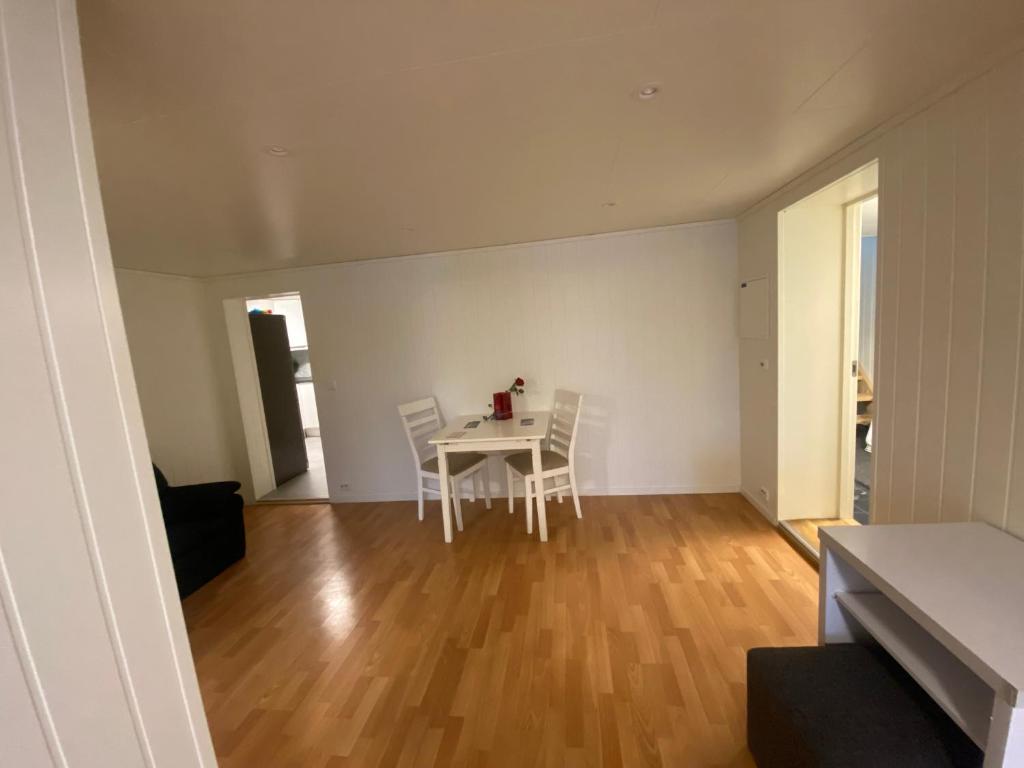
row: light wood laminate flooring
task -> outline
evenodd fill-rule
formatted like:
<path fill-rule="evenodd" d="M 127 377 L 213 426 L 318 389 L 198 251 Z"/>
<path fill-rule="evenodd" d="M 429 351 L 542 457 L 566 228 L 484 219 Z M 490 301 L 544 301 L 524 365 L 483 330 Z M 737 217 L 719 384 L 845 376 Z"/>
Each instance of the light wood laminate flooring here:
<path fill-rule="evenodd" d="M 520 498 L 513 518 L 499 499 L 488 512 L 481 503 L 465 504 L 466 527 L 452 546 L 443 544 L 438 502 L 428 504 L 426 522 L 416 521 L 415 503 L 256 506 L 247 509 L 249 556 L 184 601 L 185 614 L 208 719 L 221 767 L 298 766 L 305 768 L 392 766 L 752 766 L 745 744 L 745 651 L 752 646 L 814 644 L 816 635 L 817 576 L 813 569 L 740 495 L 587 497 L 583 499 L 584 520 L 576 521 L 570 503 L 548 505 L 552 539 L 546 545 L 525 534 Z"/>

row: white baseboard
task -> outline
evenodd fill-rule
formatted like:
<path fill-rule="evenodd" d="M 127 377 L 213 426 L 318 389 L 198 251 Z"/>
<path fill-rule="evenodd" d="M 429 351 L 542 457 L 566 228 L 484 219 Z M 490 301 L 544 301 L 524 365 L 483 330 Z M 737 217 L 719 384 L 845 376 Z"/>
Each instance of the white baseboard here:
<path fill-rule="evenodd" d="M 759 498 L 758 498 L 741 488 L 739 491 L 743 497 L 763 515 L 773 526 L 777 526 L 778 522 L 773 515 Z"/>
<path fill-rule="evenodd" d="M 581 488 L 581 496 L 665 495 L 689 495 L 735 493 L 741 492 L 739 485 L 723 485 L 700 486 L 684 485 L 660 486 L 620 486 L 601 488 Z M 402 490 L 404 491 L 361 492 L 338 493 L 329 500 L 333 503 L 351 503 L 405 501 L 415 501 L 416 497 L 414 490 Z M 494 490 L 495 497 L 505 498 L 505 488 L 501 487 Z M 437 498 L 435 495 L 427 498 Z"/>
<path fill-rule="evenodd" d="M 683 485 L 661 486 L 618 486 L 602 488 L 590 488 L 581 490 L 581 495 L 604 496 L 635 495 L 688 495 L 736 493 L 740 491 L 739 485 L 733 484 L 726 485 Z"/>
<path fill-rule="evenodd" d="M 381 502 L 404 501 L 415 501 L 417 497 L 412 491 L 408 492 L 386 492 L 366 493 L 352 492 L 336 494 L 330 498 L 330 503 L 366 503 Z M 428 495 L 428 499 L 435 499 L 438 497 Z"/>
<path fill-rule="evenodd" d="M 789 521 L 779 521 L 778 526 L 779 531 L 785 534 L 792 542 L 797 547 L 813 562 L 820 563 L 820 553 L 799 534 L 792 528 Z"/>

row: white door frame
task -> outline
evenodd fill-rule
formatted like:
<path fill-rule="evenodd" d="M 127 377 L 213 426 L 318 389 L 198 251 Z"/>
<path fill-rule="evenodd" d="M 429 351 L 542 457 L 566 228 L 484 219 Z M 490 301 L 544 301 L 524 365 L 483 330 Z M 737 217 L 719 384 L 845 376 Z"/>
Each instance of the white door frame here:
<path fill-rule="evenodd" d="M 852 518 L 854 499 L 854 476 L 856 460 L 856 426 L 858 382 L 857 378 L 859 346 L 861 240 L 861 208 L 864 200 L 874 197 L 873 193 L 866 197 L 847 203 L 844 207 L 844 222 L 845 234 L 843 264 L 843 332 L 840 377 L 841 375 L 840 444 L 839 489 L 838 510 L 840 518 Z"/>
<path fill-rule="evenodd" d="M 254 500 L 259 500 L 277 487 L 257 365 L 255 357 L 247 306 L 248 301 L 266 299 L 303 298 L 299 290 L 292 290 L 222 300 L 247 450 L 252 478 Z M 314 396 L 317 391 L 317 383 L 313 380 Z M 313 357 L 312 345 L 309 344 L 311 362 Z M 322 428 L 320 434 L 323 440 Z"/>
<path fill-rule="evenodd" d="M 216 764 L 177 592 L 128 351 L 105 226 L 88 117 L 75 4 L 70 1 L 0 0 L 0 301 L 5 308 L 4 347 L 9 360 L 18 362 L 0 378 L 0 408 L 5 429 L 0 451 L 0 693 L 0 761 L 13 766 L 172 766 L 213 768 Z"/>
<path fill-rule="evenodd" d="M 877 190 L 849 202 L 845 207 L 844 222 L 846 234 L 844 254 L 843 365 L 844 373 L 842 420 L 840 430 L 841 448 L 840 453 L 839 508 L 840 518 L 852 518 L 854 509 L 856 457 L 857 377 L 853 373 L 855 364 L 857 372 L 862 368 L 860 354 L 862 227 L 862 209 L 865 203 L 880 196 Z M 877 332 L 877 296 L 872 328 Z"/>
<path fill-rule="evenodd" d="M 846 422 L 854 423 L 855 416 L 846 416 L 853 397 L 855 413 L 855 388 L 851 389 L 850 366 L 857 352 L 849 347 L 847 316 L 854 311 L 846 294 L 852 286 L 852 265 L 845 255 L 850 252 L 845 212 L 850 203 L 862 202 L 878 194 L 879 159 L 874 159 L 779 211 L 777 230 L 778 255 L 776 283 L 777 309 L 777 475 L 776 516 L 780 523 L 790 520 L 808 518 L 835 518 L 852 516 L 853 479 L 852 462 L 856 458 L 842 432 Z M 787 333 L 793 332 L 787 317 L 787 297 L 790 293 L 786 269 L 787 260 L 803 242 L 799 231 L 792 231 L 789 218 L 805 205 L 819 206 L 828 213 L 827 227 L 814 230 L 825 243 L 828 258 L 836 259 L 838 278 L 833 294 L 840 313 L 835 328 L 835 343 L 840 345 L 838 378 L 830 381 L 828 424 L 830 434 L 818 433 L 823 450 L 813 454 L 822 473 L 819 478 L 827 476 L 827 484 L 819 483 L 814 498 L 797 503 L 794 488 L 801 491 L 801 473 L 806 471 L 806 455 L 795 461 L 790 448 L 801 445 L 792 441 L 802 439 L 799 418 L 787 410 L 787 396 L 792 397 L 792 383 L 798 375 L 789 365 Z M 834 385 L 839 401 L 832 400 L 831 389 Z M 855 276 L 859 282 L 859 268 Z"/>
<path fill-rule="evenodd" d="M 276 484 L 260 384 L 247 311 L 246 298 L 230 298 L 223 301 L 225 319 L 251 474 L 254 500 L 258 500 L 275 489 Z"/>

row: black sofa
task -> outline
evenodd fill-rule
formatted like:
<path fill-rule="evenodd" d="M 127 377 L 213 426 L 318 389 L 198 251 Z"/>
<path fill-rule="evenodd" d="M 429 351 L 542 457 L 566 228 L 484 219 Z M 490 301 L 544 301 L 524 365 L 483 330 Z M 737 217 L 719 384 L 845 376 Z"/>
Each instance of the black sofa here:
<path fill-rule="evenodd" d="M 153 465 L 154 472 L 179 594 L 182 599 L 192 593 L 245 555 L 246 545 L 243 511 L 244 501 L 238 493 L 241 484 L 233 481 L 180 486 L 171 486 L 159 468 Z"/>

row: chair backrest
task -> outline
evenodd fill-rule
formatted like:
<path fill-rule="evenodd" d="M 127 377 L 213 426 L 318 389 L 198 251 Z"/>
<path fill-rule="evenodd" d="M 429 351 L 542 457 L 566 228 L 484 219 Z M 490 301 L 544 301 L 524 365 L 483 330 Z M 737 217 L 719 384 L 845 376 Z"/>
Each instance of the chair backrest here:
<path fill-rule="evenodd" d="M 434 398 L 430 397 L 397 406 L 413 455 L 417 470 L 419 470 L 423 462 L 434 455 L 435 451 L 427 441 L 430 435 L 444 426 L 443 420 Z"/>
<path fill-rule="evenodd" d="M 582 407 L 582 394 L 565 390 L 556 390 L 549 437 L 549 448 L 567 458 L 570 464 L 574 464 L 574 454 L 576 438 Z"/>

